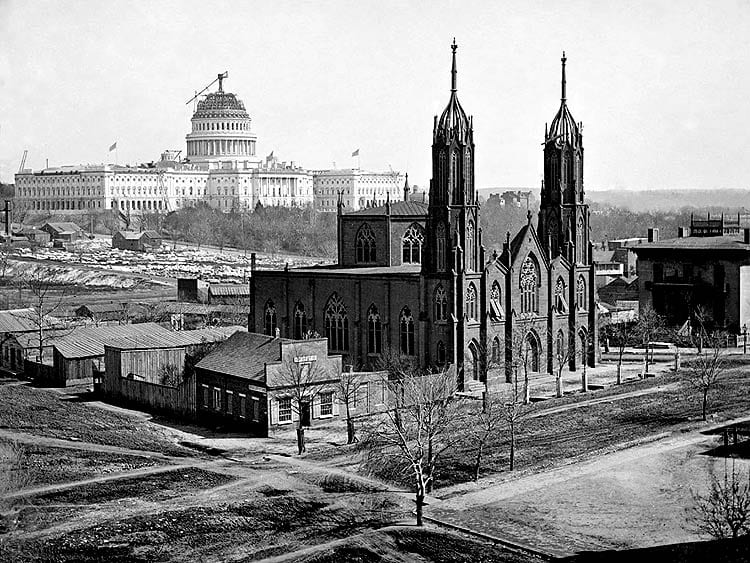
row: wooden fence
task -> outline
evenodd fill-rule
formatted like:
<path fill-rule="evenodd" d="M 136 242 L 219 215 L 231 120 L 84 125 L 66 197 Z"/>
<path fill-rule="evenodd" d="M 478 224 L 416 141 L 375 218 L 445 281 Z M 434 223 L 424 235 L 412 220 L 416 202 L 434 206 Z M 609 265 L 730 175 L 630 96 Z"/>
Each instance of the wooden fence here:
<path fill-rule="evenodd" d="M 121 377 L 119 381 L 118 389 L 107 389 L 106 394 L 108 399 L 136 407 L 170 415 L 193 419 L 196 414 L 196 403 L 195 382 L 194 378 L 186 380 L 176 387 Z"/>

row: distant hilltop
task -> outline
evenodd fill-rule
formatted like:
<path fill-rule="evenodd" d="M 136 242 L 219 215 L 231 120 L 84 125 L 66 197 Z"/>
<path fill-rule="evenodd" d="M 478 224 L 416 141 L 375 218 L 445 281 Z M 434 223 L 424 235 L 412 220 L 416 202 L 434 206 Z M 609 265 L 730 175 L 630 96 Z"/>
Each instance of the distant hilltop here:
<path fill-rule="evenodd" d="M 645 211 L 663 211 L 676 210 L 687 207 L 704 208 L 743 208 L 750 209 L 750 189 L 660 189 L 632 191 L 628 190 L 587 191 L 587 196 L 590 201 L 597 204 L 626 208 L 636 212 Z"/>

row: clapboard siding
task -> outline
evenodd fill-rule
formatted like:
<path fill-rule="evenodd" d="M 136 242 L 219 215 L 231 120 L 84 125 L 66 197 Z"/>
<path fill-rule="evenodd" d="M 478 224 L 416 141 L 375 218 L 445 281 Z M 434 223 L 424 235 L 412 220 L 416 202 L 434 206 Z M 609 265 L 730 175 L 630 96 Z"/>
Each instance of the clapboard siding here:
<path fill-rule="evenodd" d="M 114 401 L 170 414 L 192 418 L 195 414 L 196 404 L 195 381 L 194 377 L 185 379 L 176 387 L 161 384 L 161 375 L 165 366 L 171 364 L 176 366 L 181 372 L 184 368 L 185 348 L 181 347 L 158 349 L 136 350 L 124 350 L 105 346 L 105 372 L 103 391 L 107 398 Z"/>

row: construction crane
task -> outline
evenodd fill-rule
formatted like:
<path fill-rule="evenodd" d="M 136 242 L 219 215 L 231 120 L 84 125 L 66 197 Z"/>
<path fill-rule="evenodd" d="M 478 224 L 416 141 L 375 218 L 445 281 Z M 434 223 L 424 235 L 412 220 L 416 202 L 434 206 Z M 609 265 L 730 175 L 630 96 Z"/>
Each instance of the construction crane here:
<path fill-rule="evenodd" d="M 186 102 L 186 105 L 188 105 L 195 100 L 201 95 L 205 92 L 218 81 L 219 83 L 219 87 L 218 91 L 223 93 L 222 81 L 228 77 L 228 70 L 223 73 L 218 74 L 216 79 L 212 81 L 212 82 L 199 92 L 196 93 L 191 99 Z"/>
<path fill-rule="evenodd" d="M 19 174 L 23 171 L 27 157 L 28 151 L 29 150 L 25 149 L 22 157 L 18 172 Z"/>

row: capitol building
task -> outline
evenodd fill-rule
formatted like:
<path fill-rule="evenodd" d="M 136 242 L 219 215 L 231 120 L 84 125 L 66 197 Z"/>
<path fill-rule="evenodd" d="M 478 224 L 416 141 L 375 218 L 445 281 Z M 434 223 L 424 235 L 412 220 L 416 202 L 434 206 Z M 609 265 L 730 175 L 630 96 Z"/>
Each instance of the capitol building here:
<path fill-rule="evenodd" d="M 39 170 L 24 169 L 15 175 L 15 206 L 33 212 L 60 214 L 79 214 L 110 210 L 117 210 L 124 215 L 174 211 L 202 202 L 224 211 L 252 210 L 258 205 L 296 207 L 314 205 L 318 210 L 335 211 L 336 195 L 331 185 L 328 189 L 314 189 L 315 178 L 334 177 L 349 210 L 357 210 L 385 197 L 384 188 L 374 191 L 369 184 L 354 192 L 361 182 L 343 182 L 344 178 L 335 171 L 326 170 L 311 172 L 293 162 L 281 161 L 271 153 L 265 158 L 256 157 L 256 136 L 251 127 L 251 119 L 243 103 L 235 94 L 224 91 L 222 79 L 226 76 L 220 74 L 218 90 L 207 95 L 199 101 L 191 120 L 191 130 L 186 136 L 186 156 L 181 158 L 181 151 L 168 150 L 163 152 L 159 161 L 131 166 L 107 164 L 51 167 Z M 391 186 L 389 196 L 391 200 L 403 199 L 403 176 L 397 173 L 363 173 L 377 180 L 380 186 Z M 348 170 L 346 175 L 348 179 L 361 176 L 361 172 Z"/>

